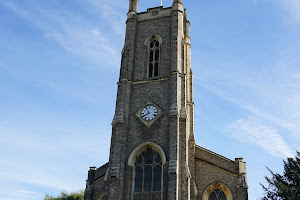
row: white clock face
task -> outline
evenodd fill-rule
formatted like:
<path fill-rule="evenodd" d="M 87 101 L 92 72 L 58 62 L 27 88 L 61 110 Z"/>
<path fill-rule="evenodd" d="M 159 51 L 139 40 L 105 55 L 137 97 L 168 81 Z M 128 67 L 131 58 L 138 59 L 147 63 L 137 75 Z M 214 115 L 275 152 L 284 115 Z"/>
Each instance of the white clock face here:
<path fill-rule="evenodd" d="M 154 119 L 157 115 L 158 114 L 158 110 L 155 106 L 151 105 L 148 105 L 144 107 L 140 113 L 140 117 L 144 120 L 146 121 L 150 121 Z"/>

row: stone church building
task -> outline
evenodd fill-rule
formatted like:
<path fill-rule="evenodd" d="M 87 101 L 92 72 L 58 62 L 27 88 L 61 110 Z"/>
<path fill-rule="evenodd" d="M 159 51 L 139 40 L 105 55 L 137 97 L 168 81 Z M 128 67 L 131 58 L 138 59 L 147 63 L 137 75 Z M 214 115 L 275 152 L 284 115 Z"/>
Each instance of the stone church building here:
<path fill-rule="evenodd" d="M 138 0 L 129 0 L 129 11 L 127 15 L 125 41 L 122 56 L 116 103 L 115 114 L 112 123 L 112 135 L 109 162 L 99 168 L 93 167 L 89 169 L 84 199 L 89 200 L 235 200 L 248 200 L 247 190 L 246 165 L 242 158 L 231 160 L 206 149 L 195 144 L 194 131 L 193 75 L 191 68 L 191 49 L 189 28 L 190 24 L 186 12 L 183 8 L 182 0 L 173 0 L 173 6 L 165 8 L 161 7 L 150 8 L 145 12 L 137 13 Z"/>

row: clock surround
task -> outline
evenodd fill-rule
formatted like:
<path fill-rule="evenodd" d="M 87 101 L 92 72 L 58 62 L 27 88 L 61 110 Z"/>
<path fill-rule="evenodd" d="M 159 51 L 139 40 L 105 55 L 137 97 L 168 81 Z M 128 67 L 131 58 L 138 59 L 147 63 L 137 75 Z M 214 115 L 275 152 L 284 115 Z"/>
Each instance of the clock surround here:
<path fill-rule="evenodd" d="M 150 126 L 163 114 L 163 112 L 157 105 L 152 102 L 148 102 L 137 111 L 135 115 L 136 115 L 137 118 L 147 126 L 149 127 Z"/>

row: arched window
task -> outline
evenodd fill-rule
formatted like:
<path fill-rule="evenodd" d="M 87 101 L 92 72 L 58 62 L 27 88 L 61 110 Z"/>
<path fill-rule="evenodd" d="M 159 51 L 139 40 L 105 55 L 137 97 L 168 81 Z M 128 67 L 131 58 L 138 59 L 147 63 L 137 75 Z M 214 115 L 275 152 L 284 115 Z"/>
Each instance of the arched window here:
<path fill-rule="evenodd" d="M 159 76 L 159 70 L 160 52 L 160 43 L 159 38 L 155 37 L 157 36 L 152 36 L 151 39 L 148 44 L 148 68 L 147 72 L 148 78 L 154 78 Z"/>
<path fill-rule="evenodd" d="M 218 188 L 213 191 L 211 193 L 209 197 L 209 200 L 227 200 L 226 196 L 224 192 Z"/>
<path fill-rule="evenodd" d="M 232 194 L 230 190 L 225 184 L 218 182 L 212 184 L 207 187 L 203 194 L 202 200 L 233 200 Z"/>
<path fill-rule="evenodd" d="M 134 199 L 144 199 L 144 197 L 152 197 L 148 199 L 161 199 L 162 183 L 162 161 L 161 157 L 158 152 L 157 152 L 151 148 L 147 148 L 139 154 L 137 156 L 135 161 L 134 172 Z"/>

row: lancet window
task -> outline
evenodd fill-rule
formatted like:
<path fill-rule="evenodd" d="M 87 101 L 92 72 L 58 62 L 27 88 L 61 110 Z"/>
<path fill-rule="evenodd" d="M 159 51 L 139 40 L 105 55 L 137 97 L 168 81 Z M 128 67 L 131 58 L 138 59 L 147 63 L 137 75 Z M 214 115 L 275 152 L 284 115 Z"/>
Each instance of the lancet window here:
<path fill-rule="evenodd" d="M 156 36 L 152 36 L 152 38 L 148 46 L 148 78 L 154 78 L 159 76 L 159 70 L 160 52 L 160 43 L 157 39 Z"/>

